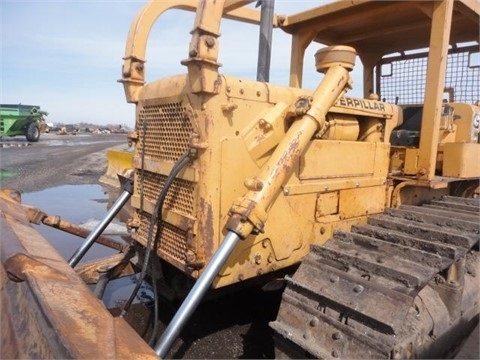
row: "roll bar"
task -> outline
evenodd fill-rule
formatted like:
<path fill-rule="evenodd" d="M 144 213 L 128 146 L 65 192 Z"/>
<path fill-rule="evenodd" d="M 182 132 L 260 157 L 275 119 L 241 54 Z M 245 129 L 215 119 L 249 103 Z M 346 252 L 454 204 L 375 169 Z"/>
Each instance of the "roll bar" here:
<path fill-rule="evenodd" d="M 193 54 L 191 50 L 194 45 L 198 48 L 202 48 L 199 39 L 208 36 L 218 37 L 219 25 L 222 17 L 253 24 L 260 24 L 260 12 L 253 9 L 242 7 L 254 0 L 232 0 L 216 1 L 180 0 L 158 1 L 152 0 L 140 9 L 130 27 L 126 44 L 124 60 L 122 68 L 122 79 L 118 81 L 123 83 L 127 102 L 135 104 L 138 100 L 138 90 L 145 85 L 145 74 L 144 70 L 146 47 L 150 31 L 157 20 L 166 10 L 177 9 L 197 12 L 190 47 L 189 58 L 183 62 L 189 69 L 189 75 L 194 76 L 189 65 L 193 63 L 207 65 L 205 59 L 210 66 L 210 73 L 214 62 L 218 70 L 217 58 L 203 58 L 201 53 Z M 199 91 L 209 90 L 200 85 Z M 277 20 L 274 16 L 274 26 L 278 25 Z M 214 45 L 217 50 L 213 53 L 218 56 L 218 47 Z M 212 44 L 211 38 L 206 45 Z"/>

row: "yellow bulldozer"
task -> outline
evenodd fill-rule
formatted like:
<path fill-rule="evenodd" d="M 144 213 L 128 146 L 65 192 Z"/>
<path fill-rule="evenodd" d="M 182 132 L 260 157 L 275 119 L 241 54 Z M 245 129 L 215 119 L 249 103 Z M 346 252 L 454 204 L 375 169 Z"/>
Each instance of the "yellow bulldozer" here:
<path fill-rule="evenodd" d="M 18 216 L 18 203 L 2 200 L 2 219 L 13 235 L 2 241 L 2 292 L 37 299 L 40 309 L 24 306 L 18 316 L 50 324 L 68 340 L 61 346 L 36 333 L 34 324 L 28 335 L 42 345 L 41 350 L 29 348 L 13 323 L 1 335 L 12 340 L 11 354 L 28 356 L 117 357 L 166 357 L 175 339 L 208 291 L 282 279 L 285 287 L 276 321 L 271 321 L 277 357 L 324 358 L 412 358 L 441 357 L 479 322 L 479 240 L 480 118 L 479 3 L 474 0 L 404 1 L 336 1 L 290 15 L 276 15 L 273 1 L 262 0 L 259 9 L 249 0 L 151 1 L 140 10 L 130 28 L 121 76 L 127 101 L 136 105 L 136 125 L 128 140 L 134 145 L 131 167 L 122 183 L 122 193 L 103 223 L 107 223 L 126 202 L 135 210 L 127 223 L 134 245 L 98 265 L 107 277 L 94 276 L 94 266 L 76 266 L 92 243 L 99 240 L 102 226 L 93 231 L 67 264 L 37 257 L 24 233 L 16 231 L 8 207 L 15 207 Z M 147 278 L 169 287 L 184 300 L 173 319 L 151 348 L 125 326 L 122 316 L 128 311 L 128 301 L 120 317 L 110 319 L 83 289 L 74 310 L 56 309 L 45 290 L 77 277 L 97 283 L 136 271 L 140 271 L 139 284 Z M 150 30 L 163 13 L 172 8 L 195 12 L 189 47 L 185 46 L 184 72 L 146 83 L 146 51 Z M 222 46 L 220 26 L 223 19 L 255 25 L 260 29 L 257 79 L 224 75 L 219 61 Z M 288 85 L 270 83 L 269 72 L 273 30 L 291 35 Z M 310 91 L 302 86 L 306 66 L 318 71 L 317 87 Z M 364 96 L 350 97 L 348 92 L 356 86 L 350 74 L 359 67 Z M 93 335 L 108 323 L 110 337 L 98 345 Z M 87 355 L 75 343 L 80 340 L 92 345 Z M 26 220 L 38 220 L 38 211 L 24 211 Z M 38 272 L 51 272 L 56 271 L 47 280 L 34 278 Z M 304 56 L 310 46 L 319 47 L 313 59 Z M 74 335 L 89 338 L 72 340 L 68 328 L 82 329 Z M 2 298 L 3 311 L 14 304 Z M 132 337 L 132 346 L 120 341 Z M 106 320 L 94 321 L 100 313 Z"/>

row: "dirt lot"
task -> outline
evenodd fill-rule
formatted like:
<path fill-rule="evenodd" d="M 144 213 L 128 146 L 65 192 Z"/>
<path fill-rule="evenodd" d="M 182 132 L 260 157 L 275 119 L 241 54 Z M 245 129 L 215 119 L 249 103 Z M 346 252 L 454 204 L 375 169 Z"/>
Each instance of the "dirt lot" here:
<path fill-rule="evenodd" d="M 58 185 L 75 184 L 95 184 L 106 169 L 105 149 L 112 147 L 128 149 L 126 134 L 113 134 L 91 135 L 87 134 L 73 135 L 42 134 L 38 143 L 27 143 L 23 137 L 5 138 L 0 141 L 0 169 L 1 188 L 13 188 L 25 192 L 37 191 Z"/>

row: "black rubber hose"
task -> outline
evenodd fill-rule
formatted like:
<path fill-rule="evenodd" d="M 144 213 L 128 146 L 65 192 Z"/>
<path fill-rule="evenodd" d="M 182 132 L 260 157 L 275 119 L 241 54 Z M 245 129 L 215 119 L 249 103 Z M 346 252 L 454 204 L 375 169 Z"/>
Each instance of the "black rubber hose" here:
<path fill-rule="evenodd" d="M 138 279 L 135 287 L 130 297 L 124 305 L 120 317 L 124 317 L 128 311 L 145 278 L 149 263 L 152 247 L 152 238 L 154 225 L 158 222 L 160 216 L 161 220 L 161 213 L 169 189 L 178 174 L 191 160 L 190 150 L 182 155 L 173 167 L 160 193 L 155 206 L 150 223 L 147 239 L 146 250 L 144 261 L 139 279 Z M 155 237 L 155 242 L 156 244 L 160 233 L 161 223 L 157 227 Z"/>
<path fill-rule="evenodd" d="M 153 347 L 156 338 L 158 333 L 158 328 L 159 308 L 159 301 L 157 293 L 158 289 L 157 288 L 157 281 L 158 279 L 156 275 L 154 275 L 154 268 L 153 263 L 151 267 L 152 275 L 152 283 L 154 294 L 154 307 L 153 322 L 152 331 L 148 344 Z M 158 258 L 153 258 L 154 262 L 158 262 Z"/>

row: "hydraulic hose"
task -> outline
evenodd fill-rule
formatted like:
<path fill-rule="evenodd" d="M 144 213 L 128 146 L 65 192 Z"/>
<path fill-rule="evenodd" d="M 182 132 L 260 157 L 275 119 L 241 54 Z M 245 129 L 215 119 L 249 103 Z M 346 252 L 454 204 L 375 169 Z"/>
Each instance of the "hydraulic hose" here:
<path fill-rule="evenodd" d="M 157 240 L 159 237 L 161 227 L 160 224 L 157 226 L 154 245 L 152 242 L 152 238 L 154 225 L 158 222 L 160 216 L 161 220 L 161 214 L 166 197 L 169 189 L 179 172 L 190 162 L 191 158 L 190 150 L 186 151 L 174 165 L 160 193 L 155 206 L 150 223 L 147 239 L 146 251 L 141 273 L 134 289 L 130 297 L 124 305 L 120 317 L 124 317 L 128 311 L 145 278 L 149 264 L 152 248 L 156 248 Z"/>

